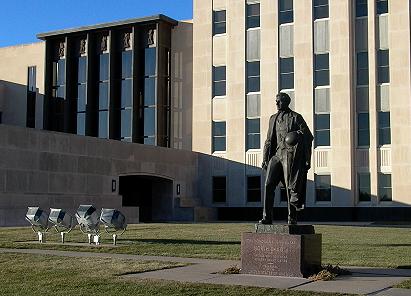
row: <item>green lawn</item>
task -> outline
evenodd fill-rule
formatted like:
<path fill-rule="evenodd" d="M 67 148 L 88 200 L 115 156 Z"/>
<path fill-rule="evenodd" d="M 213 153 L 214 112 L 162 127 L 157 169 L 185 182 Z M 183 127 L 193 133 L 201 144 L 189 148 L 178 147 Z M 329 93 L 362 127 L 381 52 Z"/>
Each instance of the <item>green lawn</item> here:
<path fill-rule="evenodd" d="M 396 288 L 411 289 L 411 278 L 410 280 L 404 281 L 399 284 L 395 286 Z"/>
<path fill-rule="evenodd" d="M 55 296 L 78 295 L 114 295 L 118 296 L 143 295 L 151 296 L 156 295 L 180 296 L 189 295 L 258 295 L 301 296 L 316 295 L 327 296 L 343 294 L 319 293 L 292 291 L 262 288 L 201 284 L 195 284 L 147 280 L 140 280 L 121 277 L 121 275 L 159 269 L 168 268 L 176 265 L 175 263 L 153 262 L 143 262 L 139 261 L 97 258 L 70 258 L 64 257 L 7 253 L 9 254 L 0 254 L 0 295 L 51 295 Z"/>
<path fill-rule="evenodd" d="M 36 240 L 36 235 L 28 228 L 0 228 L 0 247 L 15 248 L 40 248 L 64 250 L 118 253 L 205 258 L 228 259 L 240 259 L 240 249 L 241 233 L 248 231 L 253 231 L 253 223 L 212 223 L 208 224 L 145 224 L 131 225 L 127 231 L 118 240 L 118 247 L 113 247 L 77 246 L 42 244 L 30 244 L 26 242 Z M 411 228 L 387 227 L 370 227 L 330 226 L 320 225 L 316 227 L 316 231 L 323 234 L 323 263 L 344 266 L 390 267 L 394 268 L 411 266 Z M 87 242 L 87 237 L 76 228 L 67 235 L 66 242 Z M 58 242 L 60 238 L 58 234 L 48 236 L 48 242 Z M 102 236 L 103 243 L 111 243 L 109 236 Z"/>

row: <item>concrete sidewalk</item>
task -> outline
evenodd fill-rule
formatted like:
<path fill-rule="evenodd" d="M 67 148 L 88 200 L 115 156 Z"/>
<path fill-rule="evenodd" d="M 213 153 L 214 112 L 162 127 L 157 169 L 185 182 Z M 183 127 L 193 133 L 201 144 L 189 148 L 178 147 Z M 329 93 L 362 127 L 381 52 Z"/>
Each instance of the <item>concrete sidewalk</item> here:
<path fill-rule="evenodd" d="M 183 267 L 129 275 L 125 276 L 131 278 L 150 279 L 169 280 L 183 282 L 234 285 L 261 287 L 322 292 L 332 292 L 381 296 L 411 296 L 411 290 L 405 289 L 397 289 L 391 287 L 400 282 L 411 278 L 411 270 L 353 267 L 345 268 L 353 273 L 348 276 L 340 276 L 332 281 L 319 281 L 315 282 L 302 278 L 277 277 L 240 274 L 218 274 L 230 266 L 240 266 L 240 261 L 220 260 L 214 260 L 190 258 L 134 255 L 120 254 L 63 251 L 32 249 L 0 249 L 0 253 L 48 254 L 49 255 L 73 257 L 112 258 L 135 260 L 149 260 L 175 262 L 191 263 L 191 265 Z"/>

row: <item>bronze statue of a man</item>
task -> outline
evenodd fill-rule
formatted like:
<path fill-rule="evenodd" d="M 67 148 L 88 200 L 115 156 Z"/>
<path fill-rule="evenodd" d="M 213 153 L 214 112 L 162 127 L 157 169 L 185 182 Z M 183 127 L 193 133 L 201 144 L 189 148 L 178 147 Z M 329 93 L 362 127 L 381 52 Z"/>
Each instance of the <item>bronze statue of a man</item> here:
<path fill-rule="evenodd" d="M 297 211 L 304 209 L 306 190 L 307 172 L 310 168 L 311 151 L 313 136 L 302 116 L 296 112 L 292 111 L 289 107 L 291 100 L 288 94 L 284 93 L 279 93 L 276 97 L 276 104 L 278 112 L 270 117 L 267 138 L 264 146 L 262 167 L 266 172 L 263 218 L 259 223 L 264 224 L 272 224 L 273 216 L 273 208 L 275 189 L 281 180 L 286 190 L 288 202 L 288 224 L 297 224 Z"/>

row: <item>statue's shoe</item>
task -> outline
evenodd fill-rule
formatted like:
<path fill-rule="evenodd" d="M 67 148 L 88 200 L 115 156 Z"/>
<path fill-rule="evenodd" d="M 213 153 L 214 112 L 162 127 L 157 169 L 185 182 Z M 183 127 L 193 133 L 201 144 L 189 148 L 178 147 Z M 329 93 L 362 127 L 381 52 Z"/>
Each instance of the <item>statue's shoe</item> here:
<path fill-rule="evenodd" d="M 264 218 L 258 221 L 259 224 L 268 225 L 272 224 L 272 220 L 270 219 Z"/>

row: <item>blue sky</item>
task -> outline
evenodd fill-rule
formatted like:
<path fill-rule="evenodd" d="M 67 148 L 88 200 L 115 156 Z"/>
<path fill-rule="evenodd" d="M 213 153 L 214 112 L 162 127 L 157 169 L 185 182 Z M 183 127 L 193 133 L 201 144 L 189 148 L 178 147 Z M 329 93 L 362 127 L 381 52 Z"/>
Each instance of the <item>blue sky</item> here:
<path fill-rule="evenodd" d="M 160 14 L 164 14 L 177 20 L 184 20 L 192 18 L 192 0 L 1 0 L 0 17 L 0 47 L 9 46 L 19 44 L 37 42 L 36 34 L 39 33 L 100 23 Z"/>

